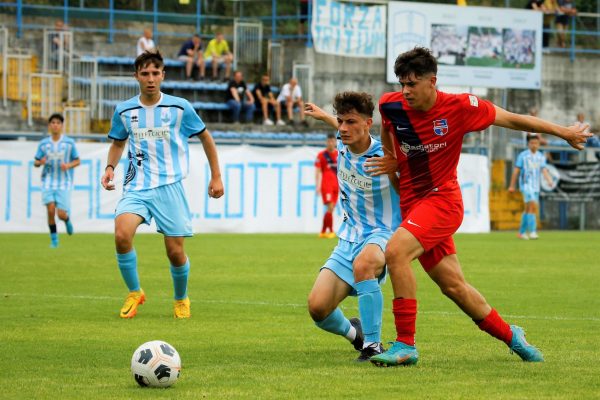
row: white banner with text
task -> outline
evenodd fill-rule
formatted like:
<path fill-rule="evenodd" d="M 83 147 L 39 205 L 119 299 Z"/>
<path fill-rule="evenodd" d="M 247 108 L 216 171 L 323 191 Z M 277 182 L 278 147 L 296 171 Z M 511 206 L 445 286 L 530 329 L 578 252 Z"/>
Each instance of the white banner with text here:
<path fill-rule="evenodd" d="M 219 156 L 226 195 L 219 199 L 209 199 L 206 190 L 211 173 L 201 145 L 190 145 L 190 175 L 183 181 L 190 205 L 195 232 L 260 233 L 317 233 L 320 229 L 324 210 L 320 196 L 316 196 L 314 160 L 320 149 L 313 147 L 288 147 L 274 148 L 247 146 L 218 146 Z M 33 159 L 37 146 L 36 142 L 0 141 L 0 232 L 48 232 L 46 209 L 41 200 L 41 169 L 33 167 Z M 109 145 L 105 143 L 77 143 L 82 165 L 76 168 L 71 200 L 71 218 L 76 232 L 101 232 L 112 233 L 115 207 L 122 194 L 121 188 L 126 162 L 123 158 L 116 171 L 116 191 L 105 191 L 100 184 Z M 463 153 L 459 166 L 459 179 L 464 196 L 465 218 L 459 232 L 488 232 L 490 228 L 488 200 L 489 178 L 487 157 Z M 342 219 L 339 204 L 334 214 L 335 227 L 339 226 Z M 139 232 L 156 232 L 153 223 L 150 227 L 141 225 Z M 59 232 L 64 232 L 64 224 L 58 222 Z"/>

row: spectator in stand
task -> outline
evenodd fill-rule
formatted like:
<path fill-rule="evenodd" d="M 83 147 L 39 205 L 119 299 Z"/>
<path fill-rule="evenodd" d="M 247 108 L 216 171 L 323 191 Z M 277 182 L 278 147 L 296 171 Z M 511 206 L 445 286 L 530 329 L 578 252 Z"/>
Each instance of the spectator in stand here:
<path fill-rule="evenodd" d="M 308 19 L 309 0 L 300 0 L 299 3 L 300 9 L 299 11 L 300 15 L 298 27 L 298 35 L 303 37 L 306 33 L 306 23 Z"/>
<path fill-rule="evenodd" d="M 193 66 L 195 65 L 199 68 L 200 74 L 199 80 L 205 80 L 205 65 L 203 57 L 201 38 L 198 34 L 194 34 L 192 38 L 184 42 L 179 51 L 178 55 L 178 59 L 186 62 L 186 79 L 192 80 L 192 74 Z"/>
<path fill-rule="evenodd" d="M 54 26 L 54 32 L 51 33 L 49 37 L 51 41 L 51 48 L 52 52 L 51 57 L 55 59 L 59 57 L 60 50 L 62 50 L 64 54 L 68 54 L 69 46 L 69 38 L 63 33 L 69 31 L 69 27 L 61 20 L 56 20 Z"/>
<path fill-rule="evenodd" d="M 577 114 L 577 120 L 575 123 L 576 126 L 581 127 L 585 125 L 587 125 L 587 127 L 585 129 L 585 133 L 590 132 L 590 126 L 589 122 L 585 121 L 585 114 L 581 112 Z"/>
<path fill-rule="evenodd" d="M 143 35 L 137 40 L 136 56 L 140 56 L 143 52 L 148 51 L 152 52 L 156 49 L 155 42 L 154 44 L 152 30 L 146 26 L 143 31 Z"/>
<path fill-rule="evenodd" d="M 544 0 L 543 4 L 545 11 L 543 18 L 543 29 L 551 29 L 557 12 L 558 8 L 557 0 Z M 543 47 L 548 47 L 550 44 L 550 33 L 546 31 L 543 35 Z"/>
<path fill-rule="evenodd" d="M 212 73 L 212 77 L 215 81 L 218 76 L 218 69 L 220 64 L 225 63 L 225 70 L 224 81 L 229 80 L 233 58 L 233 56 L 229 48 L 228 42 L 225 40 L 222 32 L 217 31 L 215 36 L 208 44 L 204 56 L 207 63 L 211 61 Z"/>
<path fill-rule="evenodd" d="M 305 119 L 304 110 L 304 103 L 302 97 L 302 92 L 300 87 L 296 78 L 292 77 L 288 83 L 284 84 L 276 100 L 286 108 L 288 119 L 290 124 L 295 124 L 293 113 L 294 106 L 297 106 L 299 110 L 300 122 L 307 127 L 308 125 Z"/>
<path fill-rule="evenodd" d="M 281 120 L 281 105 L 276 99 L 271 90 L 269 74 L 264 74 L 259 82 L 255 84 L 253 94 L 256 102 L 260 104 L 263 116 L 264 125 L 274 125 L 274 122 L 269 117 L 269 113 L 271 109 L 274 109 L 276 117 L 276 123 L 279 127 L 286 124 Z"/>
<path fill-rule="evenodd" d="M 555 21 L 556 27 L 558 31 L 557 37 L 558 39 L 558 46 L 562 48 L 566 47 L 566 32 L 565 32 L 568 28 L 570 17 L 577 15 L 577 9 L 573 5 L 572 0 L 557 0 L 558 10 Z"/>
<path fill-rule="evenodd" d="M 254 98 L 251 92 L 247 88 L 246 84 L 243 79 L 243 75 L 241 71 L 234 71 L 233 80 L 230 81 L 226 92 L 226 102 L 232 112 L 232 118 L 234 123 L 240 122 L 240 113 L 244 111 L 244 122 L 251 122 L 252 120 L 255 109 Z"/>
<path fill-rule="evenodd" d="M 542 12 L 546 15 L 549 11 L 545 5 L 545 0 L 529 0 L 524 8 L 528 9 Z M 543 47 L 547 47 L 549 42 L 549 33 L 543 31 Z M 546 18 L 544 15 L 543 29 L 550 29 L 550 24 L 546 22 Z"/>

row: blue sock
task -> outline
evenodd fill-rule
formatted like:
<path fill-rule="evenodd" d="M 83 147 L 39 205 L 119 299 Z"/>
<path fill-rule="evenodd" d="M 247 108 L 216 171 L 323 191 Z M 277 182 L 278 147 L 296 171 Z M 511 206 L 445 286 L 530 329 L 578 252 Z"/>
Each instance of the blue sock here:
<path fill-rule="evenodd" d="M 372 342 L 379 343 L 381 340 L 381 327 L 383 308 L 383 297 L 381 289 L 377 279 L 371 279 L 356 283 L 355 288 L 358 294 L 358 306 L 365 342 Z"/>
<path fill-rule="evenodd" d="M 345 317 L 342 311 L 338 308 L 337 308 L 322 321 L 315 322 L 316 326 L 328 332 L 343 336 L 347 334 L 351 327 L 350 321 Z"/>
<path fill-rule="evenodd" d="M 58 243 L 58 233 L 52 233 L 50 234 L 51 238 L 51 242 L 54 243 Z"/>
<path fill-rule="evenodd" d="M 183 266 L 176 267 L 171 264 L 170 269 L 173 281 L 174 289 L 174 296 L 175 300 L 184 300 L 187 296 L 187 286 L 190 267 L 189 258 L 188 258 Z"/>
<path fill-rule="evenodd" d="M 137 270 L 137 255 L 135 249 L 133 249 L 129 252 L 124 254 L 117 254 L 117 259 L 119 268 L 122 276 L 127 286 L 130 291 L 140 291 L 140 285 Z"/>
<path fill-rule="evenodd" d="M 536 218 L 536 214 L 532 213 L 530 213 L 528 228 L 529 232 L 536 232 L 537 228 Z"/>
<path fill-rule="evenodd" d="M 522 215 L 521 222 L 520 226 L 519 233 L 520 234 L 522 235 L 526 233 L 528 224 L 528 213 L 523 213 Z"/>

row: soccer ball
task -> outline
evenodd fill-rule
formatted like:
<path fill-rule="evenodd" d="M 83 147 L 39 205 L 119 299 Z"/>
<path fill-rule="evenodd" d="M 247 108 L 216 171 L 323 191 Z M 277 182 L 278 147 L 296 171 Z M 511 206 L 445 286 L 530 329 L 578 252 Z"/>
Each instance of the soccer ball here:
<path fill-rule="evenodd" d="M 136 382 L 143 387 L 168 387 L 175 383 L 180 375 L 181 365 L 181 360 L 179 355 L 175 348 L 169 344 L 163 341 L 155 340 L 143 344 L 136 349 L 131 360 L 131 372 Z"/>

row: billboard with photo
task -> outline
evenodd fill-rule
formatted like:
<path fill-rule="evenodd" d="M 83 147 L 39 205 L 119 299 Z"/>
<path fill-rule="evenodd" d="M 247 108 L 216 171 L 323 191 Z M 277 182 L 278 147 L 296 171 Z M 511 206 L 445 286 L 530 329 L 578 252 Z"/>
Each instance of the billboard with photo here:
<path fill-rule="evenodd" d="M 398 82 L 393 70 L 395 59 L 401 53 L 417 46 L 430 48 L 438 61 L 438 82 L 443 85 L 481 87 L 537 89 L 541 87 L 542 14 L 538 11 L 481 7 L 463 7 L 447 5 L 401 2 L 389 2 L 388 14 L 387 80 L 390 84 Z"/>

